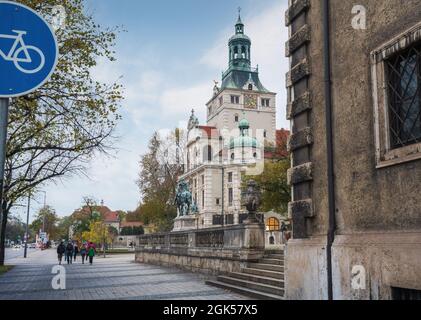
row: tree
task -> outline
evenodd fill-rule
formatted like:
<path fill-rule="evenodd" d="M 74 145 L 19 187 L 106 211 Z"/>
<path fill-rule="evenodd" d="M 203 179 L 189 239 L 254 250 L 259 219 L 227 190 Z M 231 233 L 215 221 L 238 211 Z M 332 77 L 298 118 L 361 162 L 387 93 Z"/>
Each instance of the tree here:
<path fill-rule="evenodd" d="M 101 221 L 101 215 L 99 211 L 99 207 L 95 198 L 90 196 L 84 196 L 82 202 L 82 208 L 76 211 L 72 214 L 70 218 L 71 222 L 71 227 L 74 239 L 78 239 L 81 240 L 83 233 L 90 230 L 90 226 L 92 222 L 97 221 Z"/>
<path fill-rule="evenodd" d="M 142 196 L 142 204 L 137 210 L 140 217 L 145 224 L 152 223 L 156 225 L 158 231 L 168 231 L 172 229 L 173 221 L 176 216 L 177 211 L 174 202 L 175 192 L 179 175 L 183 172 L 183 166 L 180 160 L 180 154 L 183 154 L 181 147 L 184 143 L 185 135 L 181 130 L 177 129 L 163 138 L 157 133 L 153 135 L 149 143 L 149 151 L 141 157 L 139 178 L 137 182 Z"/>
<path fill-rule="evenodd" d="M 136 222 L 143 221 L 142 211 L 141 210 L 141 206 L 139 206 L 136 210 L 128 212 L 125 218 L 125 221 L 130 222 Z"/>
<path fill-rule="evenodd" d="M 26 224 L 22 222 L 19 218 L 15 217 L 10 217 L 9 220 L 6 231 L 6 239 L 8 239 L 16 242 L 20 239 L 24 240 L 24 236 L 26 231 Z M 31 239 L 34 239 L 33 232 L 30 232 L 32 230 L 29 230 L 29 236 L 28 241 Z"/>
<path fill-rule="evenodd" d="M 272 210 L 281 214 L 285 214 L 288 209 L 288 204 L 291 198 L 291 190 L 287 182 L 287 171 L 290 167 L 290 161 L 288 157 L 287 159 L 280 160 L 278 161 L 266 161 L 264 170 L 262 174 L 257 176 L 243 176 L 242 182 L 244 187 L 247 183 L 247 181 L 251 179 L 255 180 L 261 189 L 262 195 L 262 202 L 260 210 L 264 212 L 272 211 Z"/>
<path fill-rule="evenodd" d="M 95 156 L 109 152 L 113 141 L 113 132 L 117 122 L 120 118 L 118 111 L 122 98 L 121 85 L 116 83 L 108 84 L 95 81 L 92 72 L 97 63 L 98 58 L 102 57 L 111 61 L 115 61 L 113 47 L 118 29 L 104 29 L 96 23 L 91 16 L 85 13 L 84 0 L 22 0 L 23 4 L 28 5 L 48 18 L 53 14 L 52 5 L 64 5 L 67 14 L 66 27 L 56 32 L 59 45 L 59 54 L 57 67 L 49 82 L 33 93 L 11 100 L 10 113 L 3 198 L 1 210 L 2 215 L 0 245 L 0 265 L 4 265 L 4 242 L 8 215 L 12 206 L 30 192 L 34 192 L 48 182 L 74 174 L 85 174 L 86 164 Z"/>
<path fill-rule="evenodd" d="M 69 231 L 73 223 L 71 216 L 67 216 L 60 219 L 57 226 L 57 233 L 56 240 L 60 241 L 63 240 L 68 241 L 69 239 Z"/>
<path fill-rule="evenodd" d="M 56 239 L 58 232 L 58 225 L 59 219 L 54 209 L 49 206 L 47 206 L 39 210 L 30 226 L 31 230 L 33 230 L 37 234 L 41 229 L 49 235 L 49 239 Z"/>
<path fill-rule="evenodd" d="M 144 234 L 144 230 L 142 226 L 137 226 L 139 227 L 123 227 L 120 233 L 120 235 L 125 236 L 142 235 Z"/>
<path fill-rule="evenodd" d="M 102 246 L 104 250 L 104 255 L 105 253 L 105 249 L 106 245 L 112 243 L 113 241 L 113 236 L 110 232 L 110 230 L 106 224 L 105 224 L 101 221 L 94 221 L 90 223 L 89 231 L 87 231 L 83 232 L 82 237 L 83 240 L 89 241 L 93 243 L 100 244 L 102 244 Z"/>

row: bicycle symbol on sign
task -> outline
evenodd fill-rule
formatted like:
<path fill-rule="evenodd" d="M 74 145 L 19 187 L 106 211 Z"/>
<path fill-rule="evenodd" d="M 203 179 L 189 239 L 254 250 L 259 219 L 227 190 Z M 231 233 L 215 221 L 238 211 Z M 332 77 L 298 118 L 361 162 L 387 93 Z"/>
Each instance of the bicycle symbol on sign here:
<path fill-rule="evenodd" d="M 15 41 L 7 55 L 0 48 L 0 57 L 6 61 L 10 61 L 14 63 L 15 67 L 22 72 L 28 74 L 33 74 L 38 72 L 44 67 L 45 63 L 45 57 L 42 51 L 38 48 L 34 46 L 26 45 L 22 37 L 27 34 L 27 31 L 13 30 L 11 31 L 17 35 L 0 34 L 0 39 L 14 39 Z M 25 68 L 20 64 L 31 64 L 33 61 L 34 54 L 36 54 L 39 56 L 40 62 L 36 68 L 32 69 Z M 21 53 L 23 53 L 23 57 L 19 57 Z"/>

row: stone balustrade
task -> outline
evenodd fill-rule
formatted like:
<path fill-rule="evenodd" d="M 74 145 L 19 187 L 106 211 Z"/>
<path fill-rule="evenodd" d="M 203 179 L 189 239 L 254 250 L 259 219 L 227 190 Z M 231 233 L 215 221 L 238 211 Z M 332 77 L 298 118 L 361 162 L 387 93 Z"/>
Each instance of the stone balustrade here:
<path fill-rule="evenodd" d="M 257 222 L 247 222 L 242 224 L 218 228 L 203 229 L 173 232 L 169 233 L 151 234 L 138 236 L 136 243 L 136 261 L 140 263 L 154 264 L 173 267 L 178 267 L 192 271 L 211 274 L 217 274 L 227 272 L 238 272 L 245 263 L 258 261 L 264 254 L 264 224 Z"/>

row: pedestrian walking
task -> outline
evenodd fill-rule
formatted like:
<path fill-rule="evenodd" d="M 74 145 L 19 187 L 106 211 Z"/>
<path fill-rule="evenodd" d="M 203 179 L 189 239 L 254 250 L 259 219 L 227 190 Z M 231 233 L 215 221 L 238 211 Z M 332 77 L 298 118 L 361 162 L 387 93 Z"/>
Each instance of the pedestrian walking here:
<path fill-rule="evenodd" d="M 94 246 L 90 246 L 88 252 L 89 262 L 91 266 L 93 263 L 93 259 L 95 255 L 95 250 Z"/>
<path fill-rule="evenodd" d="M 67 264 L 72 264 L 73 256 L 73 246 L 71 242 L 68 242 L 67 246 L 66 247 L 67 260 Z"/>
<path fill-rule="evenodd" d="M 68 242 L 66 242 L 65 244 L 64 242 L 65 251 L 64 252 L 65 262 L 67 262 L 67 250 L 66 250 Z"/>
<path fill-rule="evenodd" d="M 80 251 L 81 256 L 82 260 L 82 264 L 84 264 L 85 258 L 87 254 L 87 249 L 85 244 L 82 244 Z"/>
<path fill-rule="evenodd" d="M 74 246 L 73 252 L 74 254 L 74 260 L 76 263 L 77 254 L 78 256 L 79 250 L 78 243 L 76 242 Z"/>
<path fill-rule="evenodd" d="M 57 248 L 57 252 L 58 256 L 59 265 L 61 265 L 63 256 L 64 252 L 65 254 L 66 249 L 63 242 L 61 242 Z"/>

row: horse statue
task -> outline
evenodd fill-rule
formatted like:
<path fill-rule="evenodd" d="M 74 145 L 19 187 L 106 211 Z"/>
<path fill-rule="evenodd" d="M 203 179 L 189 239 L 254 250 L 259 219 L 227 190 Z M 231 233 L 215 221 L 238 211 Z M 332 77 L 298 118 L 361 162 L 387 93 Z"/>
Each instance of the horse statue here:
<path fill-rule="evenodd" d="M 183 180 L 179 182 L 179 183 L 176 190 L 176 194 L 174 202 L 177 206 L 178 212 L 178 216 L 185 216 L 189 215 L 192 204 L 192 195 L 190 191 L 189 190 L 188 184 Z"/>

